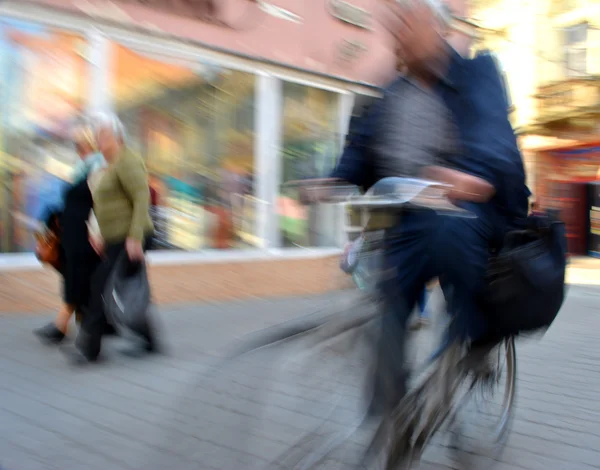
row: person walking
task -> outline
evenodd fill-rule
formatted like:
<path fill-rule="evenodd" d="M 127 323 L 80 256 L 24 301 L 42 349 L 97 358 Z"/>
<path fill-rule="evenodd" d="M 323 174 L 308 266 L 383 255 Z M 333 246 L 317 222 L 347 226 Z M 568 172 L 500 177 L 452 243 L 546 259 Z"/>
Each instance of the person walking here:
<path fill-rule="evenodd" d="M 73 130 L 73 143 L 80 159 L 74 170 L 71 183 L 65 191 L 61 208 L 57 207 L 52 210 L 49 219 L 56 221 L 60 232 L 60 267 L 59 271 L 63 278 L 63 303 L 54 321 L 34 331 L 35 335 L 45 343 L 58 344 L 65 338 L 70 320 L 74 312 L 80 314 L 89 300 L 91 275 L 100 262 L 100 258 L 89 242 L 87 224 L 93 205 L 92 197 L 87 180 L 107 166 L 103 156 L 98 150 L 95 139 L 88 124 L 82 123 Z"/>
<path fill-rule="evenodd" d="M 132 266 L 144 262 L 144 252 L 148 247 L 153 235 L 153 226 L 149 212 L 150 196 L 148 173 L 142 159 L 128 150 L 125 145 L 125 130 L 119 119 L 112 114 L 98 113 L 90 118 L 98 146 L 108 165 L 105 171 L 94 181 L 90 182 L 94 205 L 94 217 L 89 224 L 90 240 L 97 253 L 102 257 L 102 261 L 93 273 L 88 310 L 83 318 L 82 326 L 74 346 L 64 350 L 70 360 L 78 364 L 97 361 L 101 350 L 101 342 L 108 322 L 103 297 L 107 281 L 121 254 L 125 252 Z M 142 352 L 155 352 L 156 342 L 148 317 L 145 327 L 137 331 L 143 342 Z"/>

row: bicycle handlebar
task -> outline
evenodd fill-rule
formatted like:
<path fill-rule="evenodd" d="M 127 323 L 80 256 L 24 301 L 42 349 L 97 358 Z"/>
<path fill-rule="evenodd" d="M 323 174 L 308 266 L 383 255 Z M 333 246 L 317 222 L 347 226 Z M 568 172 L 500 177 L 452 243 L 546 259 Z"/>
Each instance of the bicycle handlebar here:
<path fill-rule="evenodd" d="M 315 192 L 314 202 L 324 202 L 343 203 L 352 208 L 365 209 L 398 209 L 407 207 L 429 209 L 458 216 L 474 217 L 472 213 L 453 204 L 447 197 L 448 192 L 452 189 L 451 185 L 434 181 L 414 178 L 388 177 L 380 180 L 364 194 L 357 194 L 357 187 L 335 180 L 327 179 L 296 181 L 288 182 L 285 186 L 302 188 L 306 193 Z"/>

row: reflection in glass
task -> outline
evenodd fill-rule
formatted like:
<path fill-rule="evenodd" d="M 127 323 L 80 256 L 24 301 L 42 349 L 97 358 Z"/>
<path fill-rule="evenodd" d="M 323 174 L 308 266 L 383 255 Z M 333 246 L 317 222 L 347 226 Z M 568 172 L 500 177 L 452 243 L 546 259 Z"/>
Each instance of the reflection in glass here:
<path fill-rule="evenodd" d="M 77 157 L 68 139 L 68 133 L 72 122 L 82 110 L 87 89 L 87 64 L 84 58 L 87 45 L 83 38 L 72 33 L 26 22 L 3 18 L 0 22 L 0 252 L 31 251 L 34 246 L 32 231 L 47 205 L 59 199 L 71 168 Z"/>
<path fill-rule="evenodd" d="M 113 44 L 113 101 L 129 133 L 131 147 L 145 158 L 151 177 L 151 184 L 160 201 L 153 211 L 158 228 L 158 243 L 161 248 L 192 250 L 207 248 L 240 248 L 257 246 L 255 219 L 256 201 L 254 195 L 254 75 L 202 64 L 182 63 L 145 56 L 120 45 Z"/>
<path fill-rule="evenodd" d="M 311 178 L 326 177 L 334 167 L 340 150 L 338 126 L 338 95 L 332 92 L 292 83 L 285 82 L 283 88 L 283 142 L 281 155 L 283 172 L 283 182 Z M 281 236 L 284 246 L 336 246 L 335 234 L 338 222 L 331 207 L 323 206 L 308 208 L 299 205 L 297 192 L 284 186 L 281 190 L 278 201 L 279 221 Z"/>

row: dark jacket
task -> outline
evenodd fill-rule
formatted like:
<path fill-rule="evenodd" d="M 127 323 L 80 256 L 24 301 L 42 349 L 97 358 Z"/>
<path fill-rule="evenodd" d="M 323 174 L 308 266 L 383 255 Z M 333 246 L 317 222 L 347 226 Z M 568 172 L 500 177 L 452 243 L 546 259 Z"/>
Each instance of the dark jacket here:
<path fill-rule="evenodd" d="M 451 112 L 458 126 L 463 152 L 453 160 L 456 169 L 480 177 L 494 186 L 496 194 L 487 206 L 507 218 L 518 218 L 527 216 L 529 192 L 525 182 L 525 171 L 515 135 L 508 118 L 508 103 L 506 90 L 495 60 L 491 54 L 483 53 L 472 59 L 463 59 L 452 49 L 449 71 L 436 89 Z M 384 89 L 384 97 L 375 103 L 362 115 L 351 122 L 348 143 L 336 168 L 331 175 L 367 189 L 377 181 L 373 166 L 374 138 L 381 114 L 382 104 L 387 97 Z"/>

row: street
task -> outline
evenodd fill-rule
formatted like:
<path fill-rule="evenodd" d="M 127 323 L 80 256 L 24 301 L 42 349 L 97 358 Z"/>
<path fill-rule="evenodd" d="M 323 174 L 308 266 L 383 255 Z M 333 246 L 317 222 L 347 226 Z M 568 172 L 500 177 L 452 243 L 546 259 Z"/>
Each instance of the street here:
<path fill-rule="evenodd" d="M 67 366 L 59 350 L 39 344 L 30 331 L 47 320 L 43 316 L 18 313 L 0 315 L 0 469 L 5 470 L 69 470 L 174 468 L 178 470 L 189 468 L 235 469 L 235 463 L 218 461 L 215 443 L 204 449 L 201 436 L 208 428 L 219 426 L 221 433 L 232 433 L 225 441 L 234 448 L 245 428 L 241 424 L 236 435 L 234 422 L 215 422 L 226 417 L 226 413 L 219 414 L 220 402 L 230 391 L 217 376 L 206 380 L 207 366 L 219 358 L 229 346 L 246 334 L 317 311 L 333 300 L 331 295 L 301 299 L 257 300 L 232 303 L 195 304 L 161 307 L 160 315 L 167 350 L 165 355 L 144 359 L 127 358 L 117 350 L 122 340 L 106 341 L 106 360 L 94 367 L 79 369 Z M 518 370 L 516 419 L 505 451 L 494 464 L 494 469 L 559 470 L 600 469 L 600 342 L 597 337 L 600 326 L 600 287 L 570 287 L 567 302 L 554 325 L 541 340 L 517 342 Z M 329 384 L 323 376 L 319 379 L 305 377 L 303 403 L 281 400 L 277 416 L 269 416 L 277 426 L 261 435 L 262 448 L 254 446 L 255 462 L 265 459 L 265 452 L 276 452 L 292 431 L 317 423 L 321 410 L 306 406 L 319 386 L 334 385 L 335 395 L 350 404 L 356 397 L 355 389 L 349 386 L 352 370 L 342 373 L 334 361 L 329 364 L 325 357 L 326 351 L 320 351 L 320 370 L 346 377 L 346 383 Z M 236 387 L 242 388 L 243 377 L 251 377 L 258 385 L 269 359 L 268 350 L 255 360 L 235 365 Z M 421 468 L 426 470 L 461 469 L 443 446 L 436 444 L 426 454 Z M 487 468 L 491 462 L 474 457 L 476 470 Z M 281 376 L 275 386 L 279 392 L 291 387 Z M 247 404 L 235 413 L 245 418 L 253 413 Z M 265 397 L 256 396 L 245 403 L 267 402 Z M 200 395 L 210 385 L 216 389 Z M 268 435 L 272 441 L 272 446 L 265 445 Z"/>

